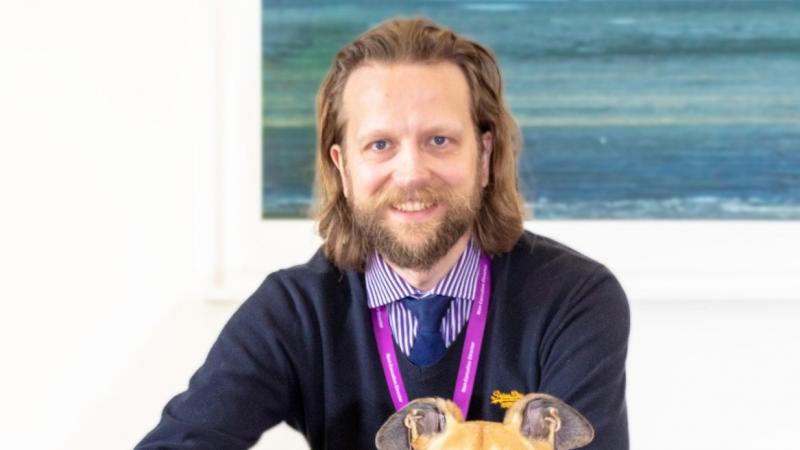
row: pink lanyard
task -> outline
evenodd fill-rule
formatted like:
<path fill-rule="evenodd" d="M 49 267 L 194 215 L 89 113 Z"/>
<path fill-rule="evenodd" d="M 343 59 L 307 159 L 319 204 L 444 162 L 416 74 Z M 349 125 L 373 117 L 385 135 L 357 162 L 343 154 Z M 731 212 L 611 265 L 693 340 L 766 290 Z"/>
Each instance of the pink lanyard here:
<path fill-rule="evenodd" d="M 475 294 L 468 325 L 453 397 L 453 401 L 457 404 L 466 419 L 473 389 L 486 323 L 486 317 L 488 313 L 490 288 L 490 258 L 483 253 L 480 258 L 479 269 L 476 285 Z M 402 376 L 399 369 L 391 331 L 389 327 L 386 305 L 371 310 L 374 332 L 383 369 L 388 387 L 396 410 L 402 409 L 409 401 Z"/>

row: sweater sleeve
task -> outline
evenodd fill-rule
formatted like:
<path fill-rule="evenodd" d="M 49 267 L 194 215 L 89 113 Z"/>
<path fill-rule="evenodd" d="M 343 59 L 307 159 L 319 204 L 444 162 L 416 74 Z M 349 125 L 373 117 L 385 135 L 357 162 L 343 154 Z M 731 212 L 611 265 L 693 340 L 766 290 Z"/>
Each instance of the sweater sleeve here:
<path fill-rule="evenodd" d="M 288 351 L 283 343 L 292 338 L 285 333 L 292 333 L 292 308 L 280 308 L 288 303 L 281 293 L 279 288 L 268 278 L 258 291 L 239 308 L 224 327 L 203 364 L 192 377 L 187 390 L 171 399 L 163 410 L 160 422 L 135 448 L 142 450 L 169 449 L 200 449 L 229 450 L 249 448 L 257 442 L 262 432 L 286 419 L 289 414 L 295 389 L 292 379 Z"/>
<path fill-rule="evenodd" d="M 625 367 L 630 325 L 630 315 L 629 306 L 624 292 L 614 276 L 605 267 L 601 266 L 574 290 L 573 294 L 561 304 L 544 338 L 541 365 L 541 381 L 540 390 L 559 397 L 578 410 L 588 419 L 595 429 L 595 439 L 584 450 L 625 450 L 629 449 L 627 414 L 625 395 Z"/>

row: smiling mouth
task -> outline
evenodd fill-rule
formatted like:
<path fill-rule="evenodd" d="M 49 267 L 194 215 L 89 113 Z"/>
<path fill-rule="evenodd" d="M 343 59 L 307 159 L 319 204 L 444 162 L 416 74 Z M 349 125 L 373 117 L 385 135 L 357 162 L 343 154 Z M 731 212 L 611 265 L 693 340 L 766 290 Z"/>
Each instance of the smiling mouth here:
<path fill-rule="evenodd" d="M 415 201 L 402 202 L 404 203 L 393 204 L 391 208 L 404 212 L 417 212 L 426 210 L 431 208 L 436 204 L 432 203 L 427 203 Z"/>

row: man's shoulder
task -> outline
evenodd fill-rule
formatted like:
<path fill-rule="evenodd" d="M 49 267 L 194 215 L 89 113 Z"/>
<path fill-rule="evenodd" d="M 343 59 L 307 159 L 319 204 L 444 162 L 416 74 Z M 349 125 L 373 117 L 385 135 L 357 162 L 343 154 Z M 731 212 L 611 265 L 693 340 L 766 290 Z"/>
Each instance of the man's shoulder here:
<path fill-rule="evenodd" d="M 522 302 L 528 302 L 530 298 L 536 298 L 539 303 L 553 306 L 560 309 L 568 310 L 580 302 L 589 301 L 594 308 L 600 308 L 604 314 L 612 315 L 620 320 L 627 320 L 628 313 L 627 298 L 618 280 L 606 266 L 576 250 L 553 239 L 526 231 L 511 251 L 496 258 L 497 264 L 493 261 L 493 278 L 496 274 L 501 289 L 510 297 Z"/>
<path fill-rule="evenodd" d="M 579 251 L 565 244 L 548 237 L 526 230 L 511 251 L 499 256 L 498 263 L 511 273 L 527 277 L 535 274 L 546 275 L 550 281 L 564 279 L 573 282 L 601 272 L 608 274 L 608 270 L 604 265 Z"/>
<path fill-rule="evenodd" d="M 323 289 L 334 284 L 339 284 L 347 281 L 347 272 L 342 271 L 333 264 L 324 254 L 322 248 L 319 248 L 307 262 L 278 270 L 268 275 L 261 286 L 279 285 L 285 289 L 296 289 L 309 290 Z"/>
<path fill-rule="evenodd" d="M 281 304 L 290 303 L 295 307 L 323 302 L 329 302 L 340 297 L 350 297 L 354 288 L 352 284 L 360 282 L 358 274 L 352 272 L 340 270 L 326 257 L 321 247 L 307 262 L 269 273 L 250 299 L 258 304 L 269 303 L 274 306 Z"/>
<path fill-rule="evenodd" d="M 316 279 L 324 279 L 330 277 L 338 277 L 344 273 L 333 264 L 325 255 L 321 246 L 311 257 L 309 260 L 304 263 L 284 268 L 272 274 L 287 279 L 298 279 L 310 281 Z"/>
<path fill-rule="evenodd" d="M 532 262 L 547 263 L 559 262 L 564 264 L 584 266 L 592 270 L 601 264 L 577 250 L 563 243 L 540 234 L 525 230 L 513 249 L 509 253 L 511 257 L 531 260 Z"/>

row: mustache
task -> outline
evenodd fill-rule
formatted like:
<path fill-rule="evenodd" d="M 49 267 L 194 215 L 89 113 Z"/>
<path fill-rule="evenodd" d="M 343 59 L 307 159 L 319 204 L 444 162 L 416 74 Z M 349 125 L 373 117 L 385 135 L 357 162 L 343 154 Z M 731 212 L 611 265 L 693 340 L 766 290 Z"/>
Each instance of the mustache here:
<path fill-rule="evenodd" d="M 420 187 L 388 189 L 379 195 L 375 202 L 375 206 L 382 208 L 410 201 L 433 204 L 446 203 L 451 203 L 457 196 L 450 189 L 436 188 L 432 186 L 420 186 Z"/>

